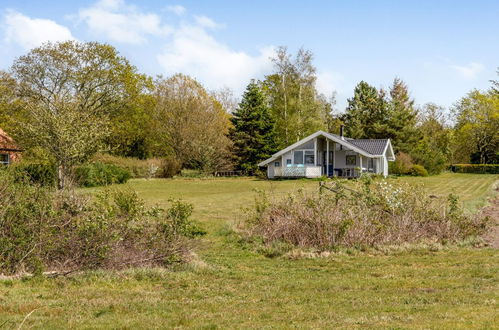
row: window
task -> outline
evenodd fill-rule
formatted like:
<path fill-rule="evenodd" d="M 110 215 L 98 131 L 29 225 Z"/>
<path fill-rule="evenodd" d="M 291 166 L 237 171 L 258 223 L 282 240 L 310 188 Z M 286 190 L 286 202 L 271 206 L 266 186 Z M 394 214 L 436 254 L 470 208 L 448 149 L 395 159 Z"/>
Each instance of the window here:
<path fill-rule="evenodd" d="M 314 151 L 305 151 L 305 164 L 310 165 L 315 165 L 315 158 Z"/>
<path fill-rule="evenodd" d="M 303 153 L 303 151 L 301 150 L 296 150 L 298 151 L 294 151 L 293 156 L 294 164 L 304 164 Z"/>
<path fill-rule="evenodd" d="M 9 154 L 0 154 L 0 165 L 8 165 L 9 163 Z"/>
<path fill-rule="evenodd" d="M 368 169 L 374 169 L 374 160 L 373 158 L 369 158 L 368 161 Z"/>
<path fill-rule="evenodd" d="M 280 162 L 279 161 L 275 161 L 274 166 L 276 167 L 280 167 Z"/>
<path fill-rule="evenodd" d="M 356 155 L 346 155 L 346 165 L 356 165 L 356 157 L 357 159 Z"/>
<path fill-rule="evenodd" d="M 287 165 L 291 165 L 292 164 L 292 160 L 290 159 L 286 159 L 286 163 Z"/>

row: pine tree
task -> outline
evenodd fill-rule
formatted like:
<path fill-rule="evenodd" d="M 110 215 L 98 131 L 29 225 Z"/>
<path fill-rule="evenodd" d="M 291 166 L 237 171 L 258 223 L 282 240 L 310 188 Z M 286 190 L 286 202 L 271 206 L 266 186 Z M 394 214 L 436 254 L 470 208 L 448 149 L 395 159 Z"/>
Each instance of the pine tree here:
<path fill-rule="evenodd" d="M 380 138 L 384 137 L 388 120 L 387 101 L 386 103 L 385 94 L 383 90 L 378 91 L 376 88 L 363 81 L 361 81 L 355 88 L 353 98 L 348 99 L 348 104 L 343 119 L 345 126 L 345 132 L 348 137 L 355 138 Z"/>
<path fill-rule="evenodd" d="M 407 85 L 403 81 L 396 77 L 390 90 L 390 108 L 386 136 L 392 139 L 392 144 L 396 152 L 401 151 L 409 154 L 415 146 L 420 137 L 420 135 L 416 127 L 417 121 L 417 112 L 414 106 L 414 101 L 410 97 Z"/>
<path fill-rule="evenodd" d="M 234 127 L 231 133 L 231 138 L 234 144 L 234 153 L 236 157 L 236 165 L 239 170 L 251 172 L 257 169 L 257 163 L 270 157 L 276 150 L 275 122 L 272 118 L 263 93 L 259 86 L 253 80 L 247 87 L 242 100 L 235 112 L 233 114 L 232 122 Z"/>

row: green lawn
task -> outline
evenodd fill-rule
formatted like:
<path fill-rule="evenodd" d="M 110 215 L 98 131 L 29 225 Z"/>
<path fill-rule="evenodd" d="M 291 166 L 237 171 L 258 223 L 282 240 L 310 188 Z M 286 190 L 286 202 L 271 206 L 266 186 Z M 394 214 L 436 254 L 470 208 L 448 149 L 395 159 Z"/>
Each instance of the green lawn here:
<path fill-rule="evenodd" d="M 499 252 L 491 249 L 453 248 L 441 251 L 403 252 L 391 255 L 339 254 L 328 258 L 291 260 L 281 258 L 269 259 L 225 240 L 220 230 L 242 218 L 242 208 L 251 206 L 255 195 L 254 188 L 282 193 L 300 188 L 318 190 L 318 182 L 302 180 L 285 181 L 238 179 L 217 179 L 133 180 L 129 185 L 138 191 L 149 203 L 167 205 L 169 197 L 179 197 L 195 204 L 195 216 L 209 232 L 196 251 L 202 261 L 175 271 L 157 270 L 133 270 L 119 273 L 93 272 L 67 278 L 0 281 L 0 328 L 16 328 L 31 311 L 24 327 L 47 328 L 81 327 L 86 328 L 169 328 L 173 327 L 216 328 L 330 328 L 334 327 L 353 328 L 495 328 L 499 322 L 498 306 L 499 298 Z M 427 178 L 403 178 L 395 179 L 423 183 L 431 194 L 445 196 L 451 193 L 460 195 L 465 206 L 472 211 L 492 194 L 492 186 L 499 178 L 492 175 L 444 174 Z"/>

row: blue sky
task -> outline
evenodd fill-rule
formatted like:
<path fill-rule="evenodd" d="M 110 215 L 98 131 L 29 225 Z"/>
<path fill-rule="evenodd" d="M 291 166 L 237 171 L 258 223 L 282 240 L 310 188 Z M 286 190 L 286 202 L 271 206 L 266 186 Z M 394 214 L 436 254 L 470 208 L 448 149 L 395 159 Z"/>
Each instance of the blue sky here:
<path fill-rule="evenodd" d="M 211 90 L 229 87 L 239 95 L 251 78 L 259 79 L 272 70 L 269 59 L 275 46 L 286 45 L 292 53 L 302 46 L 314 53 L 319 78 L 317 84 L 320 91 L 328 95 L 336 91 L 340 110 L 344 107 L 356 84 L 362 79 L 377 87 L 388 87 L 396 75 L 408 84 L 412 94 L 418 104 L 432 102 L 448 107 L 473 88 L 486 89 L 490 86 L 489 80 L 497 78 L 496 71 L 499 66 L 499 1 L 227 1 L 169 1 L 109 0 L 77 1 L 24 1 L 0 0 L 0 69 L 8 69 L 14 58 L 47 40 L 55 41 L 69 39 L 107 42 L 113 45 L 143 72 L 152 75 L 182 72 L 193 76 Z"/>

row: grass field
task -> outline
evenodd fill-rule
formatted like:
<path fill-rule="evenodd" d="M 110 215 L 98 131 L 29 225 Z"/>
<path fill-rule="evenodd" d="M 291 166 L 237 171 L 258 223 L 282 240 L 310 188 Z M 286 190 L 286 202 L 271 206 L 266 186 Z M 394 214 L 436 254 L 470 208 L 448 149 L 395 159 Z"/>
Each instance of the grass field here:
<path fill-rule="evenodd" d="M 86 328 L 160 328 L 183 327 L 206 328 L 352 328 L 358 327 L 379 328 L 495 328 L 499 322 L 499 263 L 497 250 L 489 249 L 453 248 L 438 251 L 424 250 L 385 255 L 353 254 L 337 254 L 327 258 L 290 260 L 285 258 L 269 259 L 229 241 L 221 233 L 232 223 L 241 219 L 243 208 L 250 206 L 255 196 L 254 188 L 283 194 L 294 189 L 318 189 L 318 182 L 302 180 L 286 181 L 267 181 L 244 178 L 222 179 L 133 180 L 130 184 L 148 203 L 166 205 L 171 197 L 182 198 L 196 205 L 194 216 L 209 233 L 196 249 L 201 261 L 174 271 L 162 270 L 132 270 L 120 273 L 92 272 L 66 278 L 13 280 L 0 280 L 0 328 L 17 328 L 25 318 L 24 327 L 47 328 L 81 327 Z M 465 207 L 473 211 L 485 202 L 499 176 L 467 174 L 444 174 L 427 178 L 403 178 L 395 179 L 424 184 L 429 193 L 442 197 L 452 193 L 460 195 Z"/>

